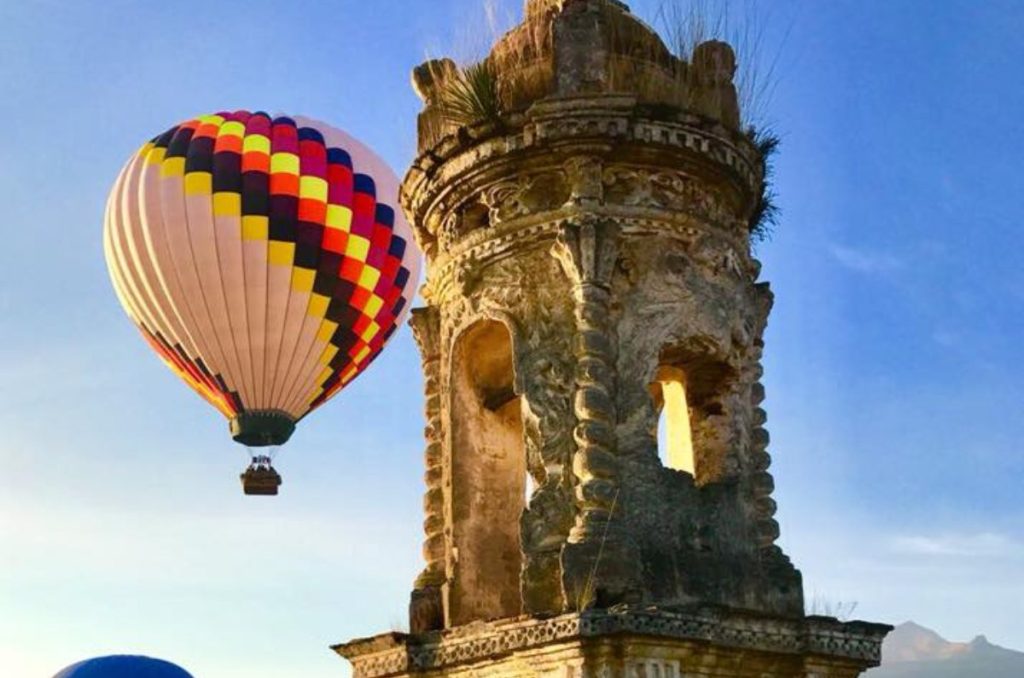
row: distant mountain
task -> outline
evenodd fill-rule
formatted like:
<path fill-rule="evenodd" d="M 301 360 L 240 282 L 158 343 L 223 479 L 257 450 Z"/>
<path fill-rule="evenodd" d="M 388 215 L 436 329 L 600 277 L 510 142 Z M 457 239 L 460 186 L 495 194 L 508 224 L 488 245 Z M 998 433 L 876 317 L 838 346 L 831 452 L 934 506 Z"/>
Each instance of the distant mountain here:
<path fill-rule="evenodd" d="M 1010 650 L 989 643 L 984 636 L 979 636 L 969 643 L 954 643 L 946 640 L 933 631 L 911 622 L 907 622 L 898 626 L 883 642 L 883 666 L 865 673 L 866 678 L 1024 678 L 1024 653 Z"/>

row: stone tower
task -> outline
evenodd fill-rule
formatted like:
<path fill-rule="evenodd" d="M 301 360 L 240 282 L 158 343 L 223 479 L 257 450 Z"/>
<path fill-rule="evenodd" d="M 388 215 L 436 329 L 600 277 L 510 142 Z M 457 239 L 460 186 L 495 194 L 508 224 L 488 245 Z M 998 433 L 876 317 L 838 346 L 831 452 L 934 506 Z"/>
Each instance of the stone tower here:
<path fill-rule="evenodd" d="M 410 605 L 410 634 L 393 633 L 336 646 L 361 678 L 431 674 L 661 676 L 855 676 L 877 662 L 887 626 L 805 616 L 801 576 L 778 546 L 761 377 L 762 337 L 773 299 L 749 244 L 764 198 L 764 161 L 750 133 L 740 129 L 732 48 L 718 41 L 699 45 L 688 62 L 675 58 L 655 33 L 615 0 L 528 0 L 525 21 L 502 38 L 482 64 L 462 71 L 449 60 L 430 61 L 414 71 L 414 85 L 426 104 L 419 118 L 419 156 L 405 178 L 401 197 L 427 259 L 426 306 L 413 312 L 412 326 L 422 352 L 426 389 L 425 569 L 415 583 Z"/>

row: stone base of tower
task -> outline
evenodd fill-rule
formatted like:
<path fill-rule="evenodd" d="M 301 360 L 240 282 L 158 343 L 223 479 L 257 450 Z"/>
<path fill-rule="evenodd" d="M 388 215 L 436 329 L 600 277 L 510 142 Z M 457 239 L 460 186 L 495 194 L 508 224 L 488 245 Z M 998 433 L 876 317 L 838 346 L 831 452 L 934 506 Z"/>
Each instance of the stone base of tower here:
<path fill-rule="evenodd" d="M 754 613 L 707 607 L 671 610 L 653 608 L 633 609 L 623 607 L 609 610 L 592 610 L 544 619 L 524 618 L 475 623 L 448 630 L 415 635 L 390 633 L 337 645 L 331 648 L 352 663 L 354 678 L 384 678 L 408 676 L 489 676 L 571 678 L 684 678 L 710 676 L 764 678 L 768 676 L 812 678 L 851 678 L 880 663 L 881 642 L 892 626 L 863 622 L 840 622 L 833 618 L 813 616 L 800 619 L 775 618 Z"/>

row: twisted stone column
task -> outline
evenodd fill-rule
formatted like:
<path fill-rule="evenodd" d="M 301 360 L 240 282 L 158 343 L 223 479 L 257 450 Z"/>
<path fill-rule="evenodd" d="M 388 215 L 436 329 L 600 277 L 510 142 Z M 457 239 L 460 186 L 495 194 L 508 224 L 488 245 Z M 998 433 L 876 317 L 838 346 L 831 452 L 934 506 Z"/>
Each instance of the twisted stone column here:
<path fill-rule="evenodd" d="M 573 471 L 577 481 L 576 488 L 577 518 L 562 555 L 563 585 L 567 607 L 581 610 L 595 603 L 604 604 L 621 598 L 628 587 L 620 536 L 615 526 L 614 512 L 619 494 L 619 461 L 616 455 L 616 349 L 613 329 L 609 322 L 611 294 L 610 283 L 618 253 L 619 229 L 614 222 L 583 218 L 562 224 L 552 253 L 560 263 L 572 286 L 577 326 L 573 346 L 576 361 L 574 407 L 577 422 L 573 432 L 577 450 L 573 457 Z"/>
<path fill-rule="evenodd" d="M 616 412 L 614 399 L 615 379 L 615 352 L 608 324 L 611 275 L 617 252 L 617 227 L 611 223 L 600 224 L 587 220 L 581 224 L 565 223 L 561 227 L 553 252 L 572 283 L 577 329 L 573 347 L 576 360 L 574 408 L 577 420 L 573 435 L 578 449 L 573 460 L 573 469 L 579 481 L 576 490 L 580 513 L 569 539 L 580 542 L 592 535 L 595 529 L 601 530 L 610 514 L 618 487 L 615 432 Z"/>
<path fill-rule="evenodd" d="M 440 319 L 438 309 L 427 307 L 412 310 L 410 324 L 421 353 L 422 367 L 425 379 L 425 440 L 425 482 L 424 509 L 425 513 L 423 553 L 426 567 L 416 580 L 410 603 L 410 631 L 416 633 L 443 628 L 444 622 L 441 588 L 445 581 L 444 506 L 442 482 L 443 464 L 440 400 Z"/>
<path fill-rule="evenodd" d="M 774 518 L 778 507 L 772 496 L 774 489 L 774 479 L 770 473 L 771 457 L 767 450 L 770 440 L 769 432 L 764 427 L 767 417 L 766 412 L 761 406 L 765 398 L 765 390 L 761 380 L 764 372 L 762 364 L 763 350 L 763 336 L 774 300 L 774 296 L 765 282 L 754 287 L 757 309 L 757 315 L 755 319 L 755 338 L 749 354 L 745 374 L 747 380 L 751 385 L 749 394 L 751 411 L 749 451 L 747 475 L 756 543 L 763 557 L 774 558 L 781 556 L 781 551 L 775 544 L 780 535 L 778 522 Z"/>
<path fill-rule="evenodd" d="M 774 481 L 769 471 L 771 458 L 767 450 L 770 439 L 768 431 L 764 427 L 766 416 L 765 410 L 760 406 L 764 398 L 764 388 L 760 381 L 761 369 L 758 348 L 757 353 L 758 359 L 754 369 L 756 380 L 751 390 L 751 404 L 754 408 L 750 444 L 750 496 L 755 519 L 755 527 L 757 546 L 761 549 L 772 549 L 779 536 L 779 525 L 774 518 L 777 508 L 776 502 L 771 497 L 774 487 Z"/>

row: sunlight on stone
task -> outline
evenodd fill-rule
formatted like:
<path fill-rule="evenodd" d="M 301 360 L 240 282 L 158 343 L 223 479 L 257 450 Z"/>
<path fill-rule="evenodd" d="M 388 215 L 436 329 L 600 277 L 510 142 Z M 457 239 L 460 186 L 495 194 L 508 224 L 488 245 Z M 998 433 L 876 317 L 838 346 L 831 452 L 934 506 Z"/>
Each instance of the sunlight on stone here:
<path fill-rule="evenodd" d="M 661 393 L 662 406 L 658 430 L 659 451 L 663 464 L 670 468 L 694 474 L 695 467 L 693 447 L 684 373 L 680 369 L 671 367 L 660 367 L 657 378 Z"/>

